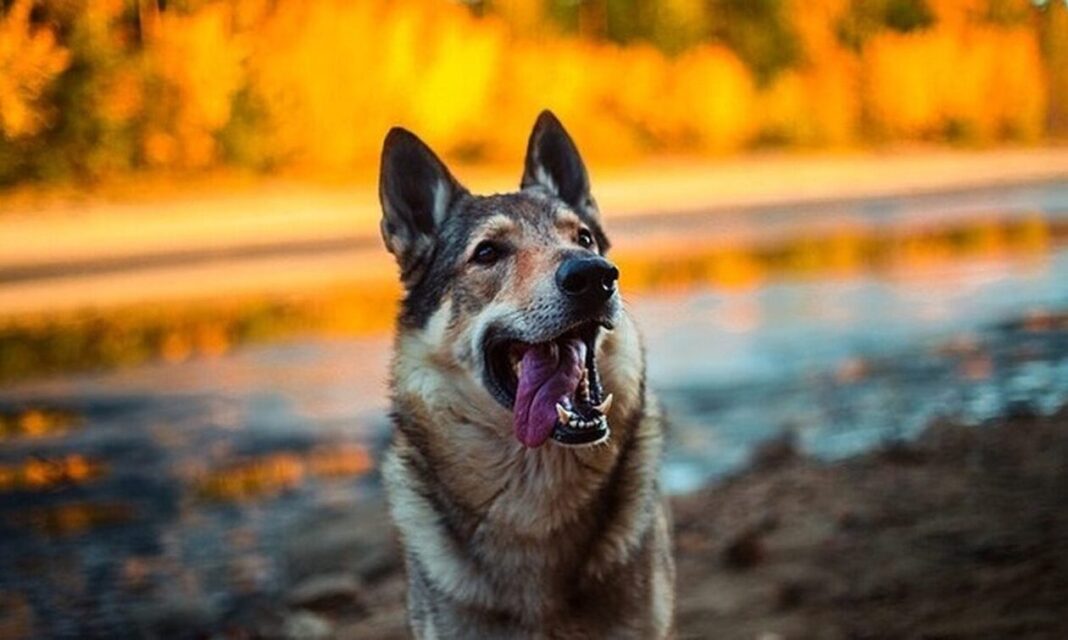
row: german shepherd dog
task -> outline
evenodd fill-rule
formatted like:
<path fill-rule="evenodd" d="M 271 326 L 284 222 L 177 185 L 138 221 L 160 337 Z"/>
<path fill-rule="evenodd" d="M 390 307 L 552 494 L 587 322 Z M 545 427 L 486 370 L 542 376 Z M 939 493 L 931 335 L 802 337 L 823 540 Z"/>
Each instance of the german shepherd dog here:
<path fill-rule="evenodd" d="M 674 572 L 667 513 L 656 480 L 663 440 L 660 413 L 644 382 L 644 357 L 638 334 L 619 299 L 616 267 L 605 257 L 609 246 L 578 149 L 555 116 L 546 111 L 539 116 L 530 138 L 519 192 L 486 196 L 471 195 L 422 141 L 405 129 L 393 128 L 384 141 L 380 180 L 383 239 L 399 265 L 405 293 L 398 318 L 391 374 L 393 439 L 381 467 L 393 517 L 400 534 L 407 568 L 409 624 L 417 638 L 665 638 L 673 630 Z"/>

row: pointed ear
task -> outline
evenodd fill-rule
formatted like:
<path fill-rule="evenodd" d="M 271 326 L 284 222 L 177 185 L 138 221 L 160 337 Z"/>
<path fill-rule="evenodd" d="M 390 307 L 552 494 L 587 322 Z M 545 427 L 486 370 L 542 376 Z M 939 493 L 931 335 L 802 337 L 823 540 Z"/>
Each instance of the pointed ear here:
<path fill-rule="evenodd" d="M 415 281 L 425 268 L 432 252 L 437 231 L 457 200 L 467 192 L 450 173 L 443 163 L 426 144 L 408 130 L 395 127 L 389 131 L 384 142 L 380 169 L 379 194 L 383 212 L 380 228 L 387 249 L 394 254 L 401 269 L 401 277 L 406 285 Z"/>
<path fill-rule="evenodd" d="M 540 186 L 578 211 L 596 216 L 596 206 L 591 195 L 588 174 L 575 144 L 558 119 L 546 109 L 538 116 L 529 140 L 521 188 Z"/>

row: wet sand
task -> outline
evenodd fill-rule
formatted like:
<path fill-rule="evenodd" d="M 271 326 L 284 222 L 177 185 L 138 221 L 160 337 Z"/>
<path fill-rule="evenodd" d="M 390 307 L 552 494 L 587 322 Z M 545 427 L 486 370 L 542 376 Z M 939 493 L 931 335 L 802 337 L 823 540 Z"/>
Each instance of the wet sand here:
<path fill-rule="evenodd" d="M 678 567 L 678 638 L 1068 638 L 1068 409 L 1048 419 L 1022 415 L 983 427 L 934 424 L 918 440 L 836 463 L 818 462 L 798 455 L 788 440 L 771 442 L 756 451 L 749 469 L 715 486 L 673 499 Z M 257 602 L 232 615 L 225 631 L 236 637 L 278 637 L 405 638 L 403 569 L 382 505 L 373 503 L 360 512 L 302 527 L 285 552 L 293 582 L 280 602 Z M 164 615 L 145 622 L 158 630 L 180 620 Z"/>

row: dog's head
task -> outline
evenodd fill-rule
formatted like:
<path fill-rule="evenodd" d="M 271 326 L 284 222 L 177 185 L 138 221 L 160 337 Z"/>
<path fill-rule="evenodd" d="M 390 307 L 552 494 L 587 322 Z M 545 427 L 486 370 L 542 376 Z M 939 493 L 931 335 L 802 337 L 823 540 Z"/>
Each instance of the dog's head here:
<path fill-rule="evenodd" d="M 450 412 L 498 429 L 510 427 L 520 442 L 534 448 L 551 439 L 560 445 L 579 446 L 601 443 L 609 437 L 608 413 L 614 389 L 604 387 L 598 360 L 619 356 L 619 349 L 605 349 L 606 336 L 623 318 L 617 287 L 618 269 L 605 257 L 609 247 L 589 185 L 588 175 L 575 145 L 556 117 L 546 111 L 540 115 L 530 136 L 520 192 L 479 197 L 468 192 L 420 139 L 399 127 L 387 134 L 382 155 L 380 194 L 383 211 L 381 230 L 386 246 L 399 263 L 405 294 L 400 317 L 399 358 L 409 358 L 406 380 L 394 379 L 395 384 L 420 393 L 440 412 Z"/>

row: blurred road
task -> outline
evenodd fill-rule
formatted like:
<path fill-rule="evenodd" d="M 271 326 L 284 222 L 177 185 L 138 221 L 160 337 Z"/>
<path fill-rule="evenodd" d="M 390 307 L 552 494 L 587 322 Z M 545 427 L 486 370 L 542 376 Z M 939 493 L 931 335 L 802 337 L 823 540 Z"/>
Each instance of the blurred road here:
<path fill-rule="evenodd" d="M 0 317 L 149 302 L 299 291 L 337 284 L 392 281 L 394 267 L 380 247 L 377 234 L 378 205 L 374 187 L 325 187 L 277 183 L 222 192 L 200 189 L 198 194 L 102 201 L 9 205 L 1 216 L 4 232 L 0 237 Z M 639 166 L 594 171 L 595 190 L 619 249 L 636 249 L 699 233 L 704 242 L 739 242 L 754 234 L 789 233 L 810 225 L 799 215 L 781 221 L 773 214 L 784 209 L 820 212 L 820 224 L 850 224 L 831 215 L 836 209 L 878 208 L 883 198 L 922 200 L 927 213 L 943 198 L 957 208 L 973 200 L 969 215 L 985 208 L 1010 208 L 1016 192 L 1068 177 L 1068 148 L 970 152 L 924 151 L 826 156 L 759 156 L 699 163 L 664 160 Z M 513 175 L 462 169 L 456 171 L 475 193 L 513 189 Z"/>

